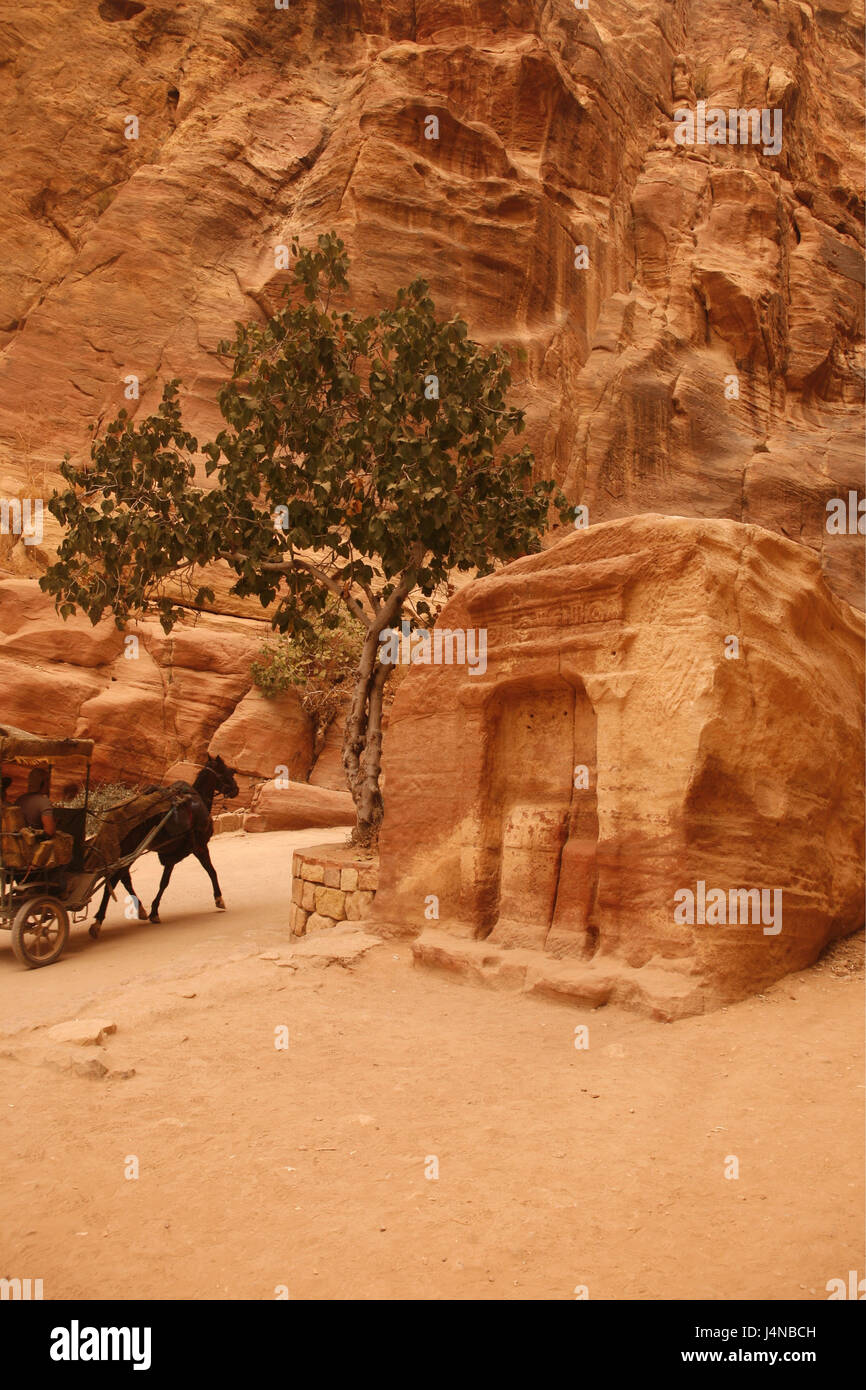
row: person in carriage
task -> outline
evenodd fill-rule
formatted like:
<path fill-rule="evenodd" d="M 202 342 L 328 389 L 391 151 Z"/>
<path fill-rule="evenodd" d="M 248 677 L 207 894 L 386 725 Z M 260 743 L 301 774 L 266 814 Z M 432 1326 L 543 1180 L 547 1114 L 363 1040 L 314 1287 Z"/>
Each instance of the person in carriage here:
<path fill-rule="evenodd" d="M 28 778 L 27 791 L 17 798 L 17 804 L 22 812 L 26 826 L 35 831 L 44 833 L 45 837 L 54 837 L 57 829 L 54 811 L 50 798 L 50 767 L 37 767 L 31 769 Z"/>

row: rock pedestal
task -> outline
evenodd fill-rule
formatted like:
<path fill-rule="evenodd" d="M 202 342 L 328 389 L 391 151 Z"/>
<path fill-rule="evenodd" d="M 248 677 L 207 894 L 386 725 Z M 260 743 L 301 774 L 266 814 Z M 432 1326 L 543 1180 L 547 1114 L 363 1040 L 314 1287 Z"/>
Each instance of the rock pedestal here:
<path fill-rule="evenodd" d="M 370 917 L 378 881 L 378 865 L 374 856 L 361 856 L 353 848 L 327 844 L 296 851 L 293 858 L 292 903 L 290 922 L 292 933 L 299 936 L 336 925 L 343 921 L 359 922 Z"/>

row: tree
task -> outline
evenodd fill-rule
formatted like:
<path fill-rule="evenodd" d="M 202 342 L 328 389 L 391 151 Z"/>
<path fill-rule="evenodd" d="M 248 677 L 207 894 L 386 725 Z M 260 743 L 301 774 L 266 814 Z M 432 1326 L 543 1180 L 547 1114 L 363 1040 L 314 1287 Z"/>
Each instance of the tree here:
<path fill-rule="evenodd" d="M 392 667 L 380 658 L 380 638 L 407 613 L 424 626 L 435 616 L 430 601 L 447 586 L 452 570 L 490 573 L 495 563 L 538 550 L 552 505 L 565 520 L 568 504 L 550 481 L 532 481 L 534 458 L 527 446 L 511 454 L 499 448 L 508 435 L 524 429 L 524 412 L 508 405 L 509 357 L 499 346 L 487 351 L 470 339 L 462 318 L 439 321 L 423 279 L 398 291 L 394 305 L 366 318 L 331 305 L 348 296 L 348 258 L 341 240 L 333 232 L 319 237 L 316 250 L 293 245 L 293 282 L 285 287 L 286 304 L 266 323 L 237 324 L 234 339 L 218 346 L 233 361 L 231 376 L 217 395 L 226 427 L 201 449 L 215 487 L 196 484 L 197 441 L 182 425 L 177 379 L 166 384 L 158 411 L 136 424 L 123 410 L 91 448 L 90 463 L 78 468 L 65 459 L 60 472 L 70 487 L 49 502 L 51 513 L 67 528 L 57 559 L 40 581 L 64 617 L 80 608 L 95 622 L 111 611 L 118 625 L 153 609 L 167 632 L 185 611 L 176 594 L 200 607 L 215 597 L 199 573 L 209 563 L 224 559 L 237 575 L 231 592 L 275 605 L 272 620 L 276 630 L 295 636 L 338 623 L 340 604 L 362 629 L 363 644 L 345 729 L 343 762 L 357 809 L 357 839 L 375 841 L 383 810 L 379 786 L 383 691 Z"/>
<path fill-rule="evenodd" d="M 328 728 L 344 702 L 346 692 L 357 670 L 363 638 L 362 629 L 342 605 L 337 611 L 339 618 L 337 626 L 322 627 L 323 620 L 316 620 L 313 632 L 290 638 L 283 634 L 262 643 L 258 656 L 251 664 L 253 682 L 266 698 L 271 698 L 294 686 L 299 691 L 302 708 L 312 721 L 314 734 L 313 755 L 317 756 L 323 747 Z"/>

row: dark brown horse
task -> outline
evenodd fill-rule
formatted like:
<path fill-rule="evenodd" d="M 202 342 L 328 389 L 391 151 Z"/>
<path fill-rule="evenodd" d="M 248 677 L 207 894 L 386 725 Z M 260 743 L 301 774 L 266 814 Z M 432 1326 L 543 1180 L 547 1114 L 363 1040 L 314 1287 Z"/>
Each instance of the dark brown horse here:
<path fill-rule="evenodd" d="M 157 836 L 154 847 L 164 868 L 157 894 L 151 906 L 149 921 L 159 923 L 159 905 L 175 866 L 191 854 L 195 856 L 208 874 L 212 884 L 216 908 L 223 910 L 225 906 L 216 872 L 210 858 L 208 844 L 213 832 L 212 806 L 215 794 L 230 799 L 240 795 L 233 771 L 221 758 L 208 756 L 205 766 L 199 773 L 190 789 L 195 795 L 192 801 L 192 824 L 185 834 L 170 839 Z"/>
<path fill-rule="evenodd" d="M 233 771 L 221 758 L 209 757 L 192 785 L 179 781 L 170 786 L 176 803 L 171 817 L 151 842 L 149 849 L 157 852 L 163 869 L 160 885 L 149 914 L 135 895 L 128 868 L 116 871 L 106 882 L 103 897 L 90 930 L 90 936 L 97 937 L 103 923 L 112 889 L 121 881 L 137 907 L 139 919 L 159 923 L 159 904 L 177 863 L 192 854 L 199 860 L 211 880 L 215 904 L 220 910 L 225 908 L 218 879 L 209 854 L 208 843 L 213 833 L 212 806 L 216 794 L 231 798 L 239 794 Z M 127 834 L 121 842 L 121 858 L 131 854 L 163 816 L 157 815 Z M 147 787 L 146 793 L 165 789 L 156 787 Z"/>

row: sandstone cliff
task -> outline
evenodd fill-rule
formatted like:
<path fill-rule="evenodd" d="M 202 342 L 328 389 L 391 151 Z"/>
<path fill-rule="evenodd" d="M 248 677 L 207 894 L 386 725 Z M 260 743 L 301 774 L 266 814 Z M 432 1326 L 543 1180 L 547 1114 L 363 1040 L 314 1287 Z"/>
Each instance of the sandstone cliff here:
<path fill-rule="evenodd" d="M 314 727 L 295 688 L 268 700 L 253 686 L 250 668 L 265 630 L 262 625 L 216 615 L 178 627 L 168 636 L 154 623 L 138 623 L 122 634 L 108 618 L 94 627 L 81 615 L 60 623 L 50 601 L 31 579 L 0 578 L 0 707 L 5 721 L 37 733 L 93 738 L 95 743 L 92 771 L 93 781 L 131 786 L 180 778 L 193 781 L 208 752 L 221 755 L 238 773 L 239 799 L 215 808 L 236 818 L 223 828 L 269 829 L 350 824 L 353 818 L 352 803 L 334 746 L 340 739 L 339 726 L 329 730 L 322 756 L 314 758 Z M 59 797 L 69 776 L 82 776 L 83 768 L 66 773 L 59 765 L 52 792 Z M 24 789 L 24 772 L 18 769 L 11 796 Z M 305 785 L 312 771 L 314 786 Z"/>
<path fill-rule="evenodd" d="M 90 423 L 123 405 L 149 409 L 167 375 L 183 376 L 190 423 L 201 432 L 216 426 L 214 396 L 224 370 L 214 348 L 234 320 L 267 310 L 284 275 L 275 269 L 275 246 L 334 226 L 347 239 L 360 302 L 375 306 L 416 273 L 426 275 L 442 310 L 462 312 L 475 336 L 527 349 L 515 393 L 526 404 L 541 469 L 555 474 L 595 521 L 646 510 L 751 521 L 813 548 L 835 590 L 859 604 L 862 543 L 825 531 L 825 502 L 861 484 L 862 310 L 862 0 L 592 0 L 584 10 L 565 0 L 299 0 L 282 10 L 267 0 L 20 0 L 0 17 L 0 144 L 5 194 L 0 220 L 6 263 L 0 286 L 0 492 L 30 495 L 49 488 L 63 449 L 85 454 Z M 782 151 L 769 157 L 753 146 L 676 146 L 673 111 L 699 100 L 726 107 L 766 107 L 783 112 Z M 140 402 L 123 400 L 131 375 L 140 381 Z M 586 247 L 588 266 L 575 268 L 577 246 Z"/>
<path fill-rule="evenodd" d="M 594 522 L 647 511 L 757 523 L 813 551 L 832 590 L 860 606 L 863 537 L 826 531 L 826 501 L 862 487 L 862 0 L 593 0 L 583 9 L 566 0 L 298 0 L 283 10 L 264 0 L 20 0 L 0 14 L 0 234 L 5 254 L 0 283 L 0 497 L 48 496 L 63 452 L 86 457 L 91 427 L 119 409 L 150 410 L 167 376 L 183 377 L 188 423 L 202 436 L 219 426 L 214 395 L 226 369 L 215 348 L 235 319 L 267 313 L 285 277 L 275 266 L 276 247 L 334 226 L 348 242 L 359 305 L 376 307 L 413 276 L 424 274 L 442 311 L 462 313 L 475 337 L 526 350 L 514 384 L 543 473 L 554 474 Z M 82 720 L 104 736 L 106 767 L 133 762 L 147 776 L 168 759 L 197 757 L 222 724 L 239 747 L 247 740 L 249 622 L 204 636 L 147 639 L 143 667 L 123 661 L 115 638 L 53 624 L 33 584 L 57 535 L 49 519 L 43 545 L 0 535 L 0 565 L 26 587 L 4 587 L 2 716 L 41 728 Z M 777 156 L 753 147 L 676 144 L 674 111 L 698 103 L 781 110 L 784 140 Z M 249 619 L 218 575 L 216 609 Z M 313 780 L 339 786 L 333 744 Z"/>

